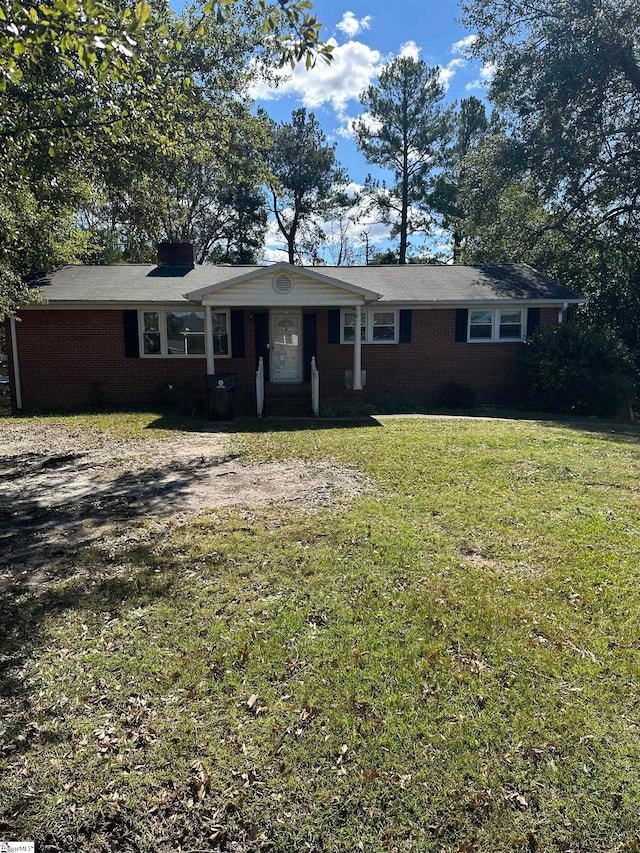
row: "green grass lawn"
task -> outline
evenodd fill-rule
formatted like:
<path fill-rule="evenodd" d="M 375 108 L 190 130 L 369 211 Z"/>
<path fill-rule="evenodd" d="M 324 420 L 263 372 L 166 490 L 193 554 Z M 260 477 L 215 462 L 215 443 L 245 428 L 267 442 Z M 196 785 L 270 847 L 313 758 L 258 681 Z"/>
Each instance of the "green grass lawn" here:
<path fill-rule="evenodd" d="M 358 468 L 371 480 L 371 491 L 316 514 L 284 505 L 208 512 L 159 532 L 142 519 L 132 540 L 115 550 L 92 546 L 77 556 L 80 572 L 43 588 L 14 590 L 2 599 L 5 638 L 0 648 L 4 716 L 0 721 L 0 838 L 37 838 L 43 851 L 256 851 L 590 851 L 640 852 L 640 439 L 633 429 L 595 422 L 588 428 L 527 421 L 389 420 L 382 426 L 236 432 L 232 440 L 246 459 L 327 458 Z M 153 414 L 78 417 L 78 426 L 146 438 Z"/>

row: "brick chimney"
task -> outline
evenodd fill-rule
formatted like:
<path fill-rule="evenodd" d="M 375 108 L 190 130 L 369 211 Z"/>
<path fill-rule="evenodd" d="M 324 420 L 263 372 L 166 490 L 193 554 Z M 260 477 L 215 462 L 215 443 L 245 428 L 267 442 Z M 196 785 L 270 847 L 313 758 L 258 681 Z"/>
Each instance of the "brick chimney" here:
<path fill-rule="evenodd" d="M 157 248 L 158 266 L 171 266 L 194 267 L 194 247 L 192 242 L 186 241 L 163 241 L 157 244 Z"/>

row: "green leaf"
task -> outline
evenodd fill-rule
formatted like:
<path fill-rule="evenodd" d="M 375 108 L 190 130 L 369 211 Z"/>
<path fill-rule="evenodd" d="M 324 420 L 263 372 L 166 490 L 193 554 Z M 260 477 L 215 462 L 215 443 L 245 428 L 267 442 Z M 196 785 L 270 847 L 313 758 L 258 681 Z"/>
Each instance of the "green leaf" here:
<path fill-rule="evenodd" d="M 141 29 L 150 17 L 152 12 L 152 7 L 144 0 L 139 0 L 135 8 L 135 30 Z"/>

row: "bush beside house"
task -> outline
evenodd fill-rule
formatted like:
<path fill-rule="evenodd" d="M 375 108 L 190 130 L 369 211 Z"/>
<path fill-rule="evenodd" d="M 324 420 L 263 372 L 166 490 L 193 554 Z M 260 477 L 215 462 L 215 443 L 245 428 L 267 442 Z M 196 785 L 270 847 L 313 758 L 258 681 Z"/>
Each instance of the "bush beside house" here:
<path fill-rule="evenodd" d="M 537 408 L 560 413 L 610 417 L 616 415 L 633 400 L 638 384 L 638 374 L 629 350 L 610 329 L 595 329 L 576 319 L 562 325 L 541 327 L 528 341 L 524 350 L 524 362 L 528 372 L 530 403 Z"/>

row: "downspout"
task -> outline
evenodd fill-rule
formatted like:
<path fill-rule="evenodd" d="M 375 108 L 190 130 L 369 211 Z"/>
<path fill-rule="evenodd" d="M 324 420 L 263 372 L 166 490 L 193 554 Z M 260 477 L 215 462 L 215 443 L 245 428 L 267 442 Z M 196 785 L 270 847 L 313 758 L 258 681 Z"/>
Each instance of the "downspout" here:
<path fill-rule="evenodd" d="M 12 345 L 12 362 L 14 378 L 15 397 L 17 410 L 22 410 L 22 397 L 20 375 L 18 353 L 17 338 L 15 318 L 10 318 L 10 326 Z"/>
<path fill-rule="evenodd" d="M 564 320 L 564 312 L 568 310 L 568 303 L 565 302 L 560 310 L 559 309 L 558 316 L 558 325 L 562 324 Z"/>

